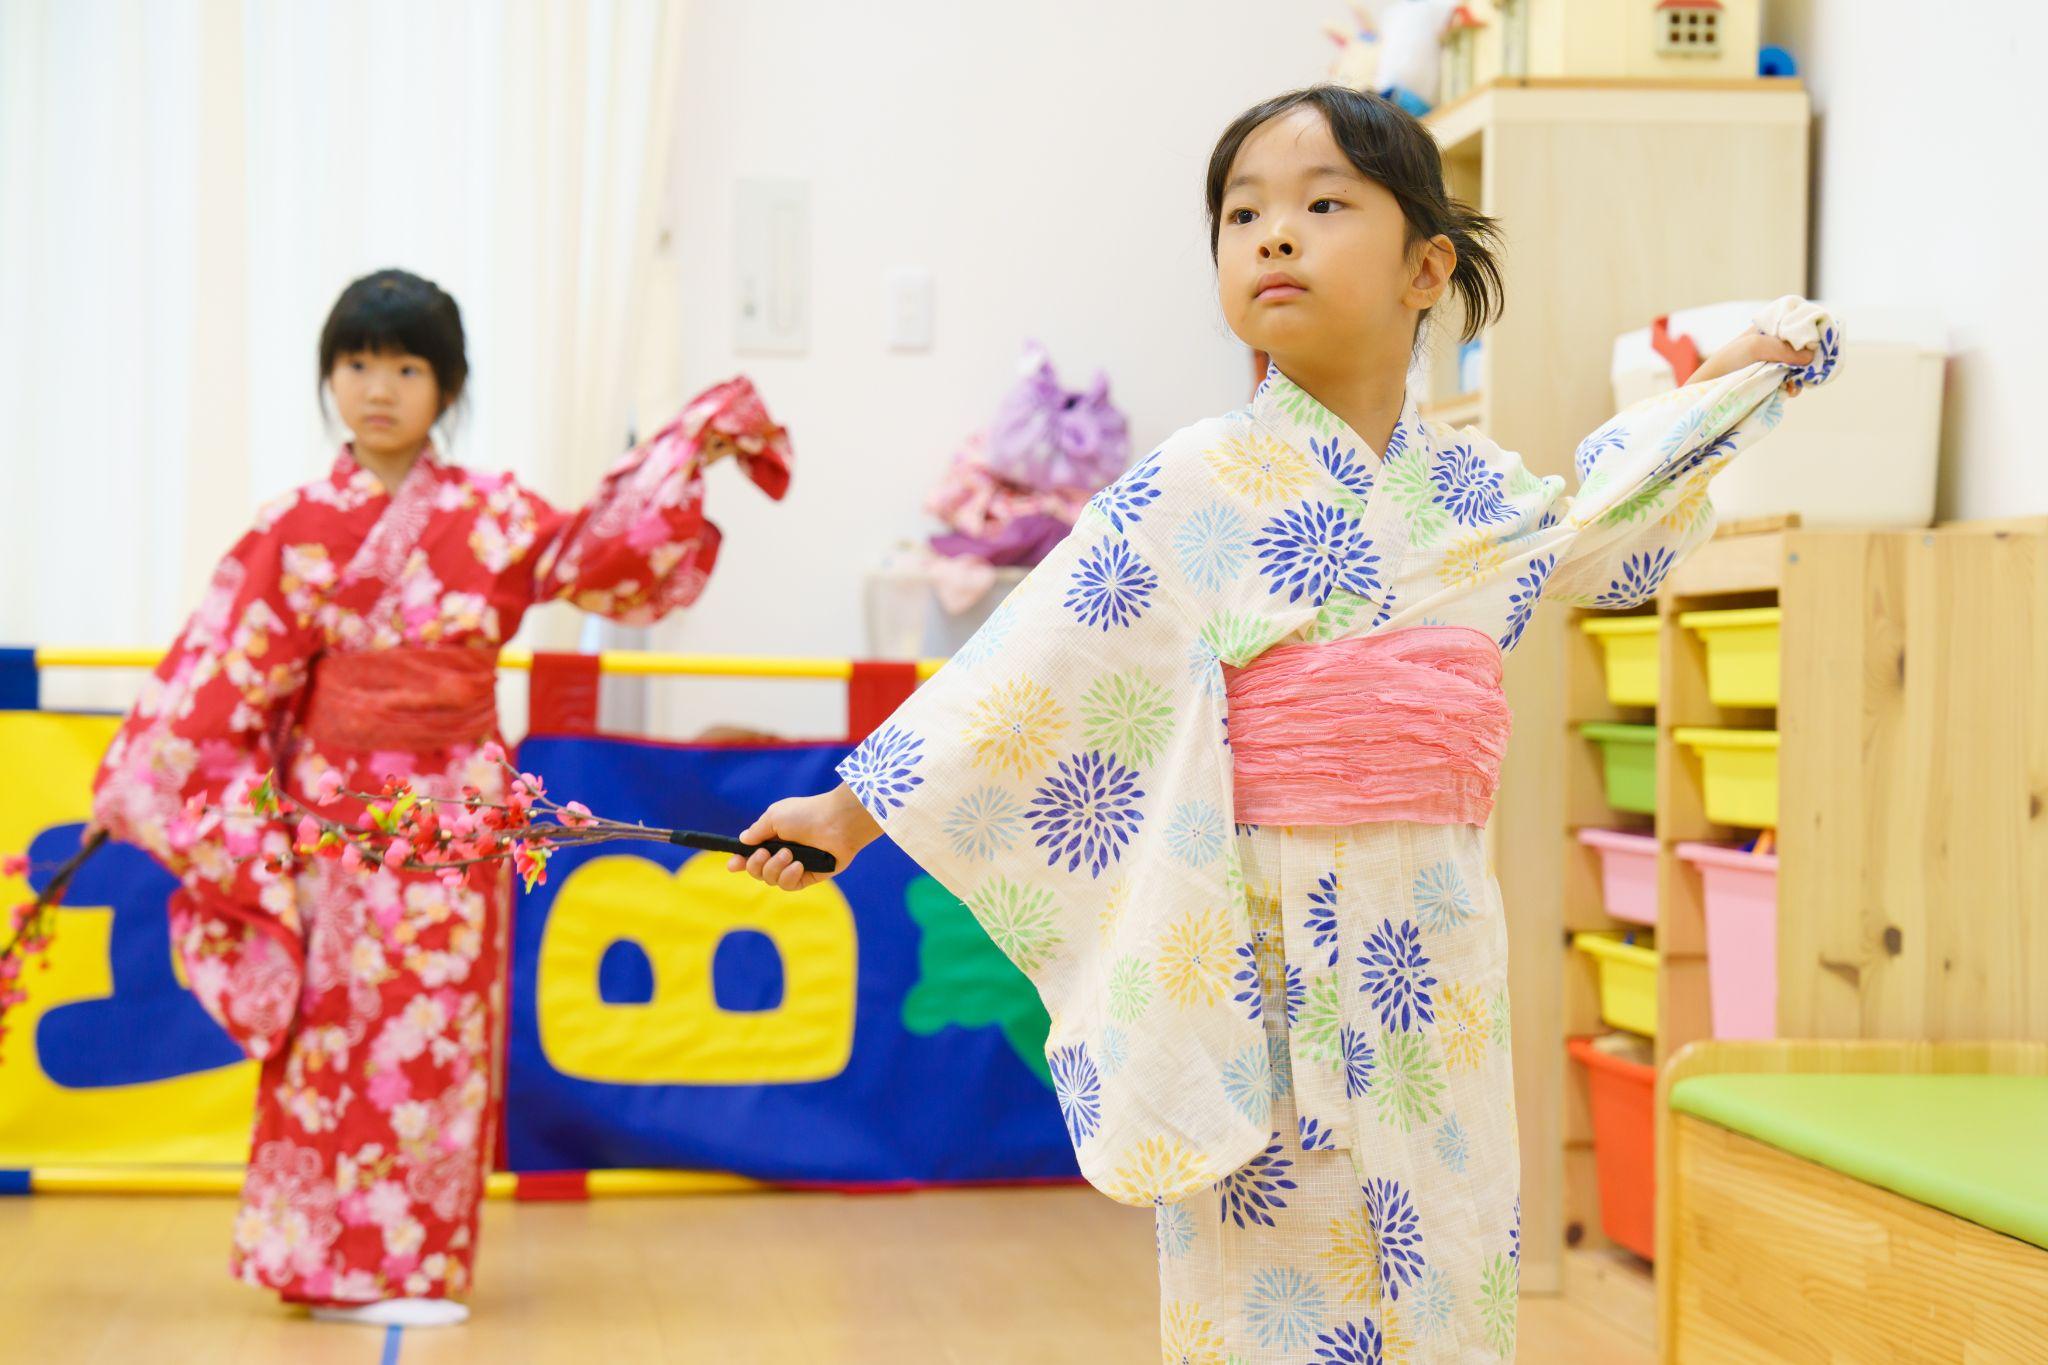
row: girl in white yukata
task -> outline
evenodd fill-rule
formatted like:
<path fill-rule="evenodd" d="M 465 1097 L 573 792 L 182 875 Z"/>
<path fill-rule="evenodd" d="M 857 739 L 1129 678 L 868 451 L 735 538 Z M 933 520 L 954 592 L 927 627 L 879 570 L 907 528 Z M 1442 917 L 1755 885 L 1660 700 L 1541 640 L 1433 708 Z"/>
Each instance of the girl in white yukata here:
<path fill-rule="evenodd" d="M 1494 1360 L 1514 1354 L 1520 1204 L 1502 899 L 1481 849 L 1509 724 L 1500 673 L 1540 598 L 1617 608 L 1642 602 L 1713 526 L 1708 480 L 1778 418 L 1784 392 L 1829 376 L 1838 346 L 1832 320 L 1803 300 L 1783 299 L 1679 388 L 1612 419 L 1579 447 L 1576 496 L 1477 433 L 1419 419 L 1404 389 L 1420 326 L 1449 289 L 1475 335 L 1502 306 L 1493 222 L 1446 197 L 1436 143 L 1415 119 L 1372 95 L 1323 86 L 1261 103 L 1226 130 L 1209 164 L 1207 198 L 1221 302 L 1232 331 L 1273 362 L 1250 407 L 1184 428 L 1092 502 L 1081 522 L 964 649 L 843 764 L 835 792 L 777 802 L 742 837 L 819 844 L 844 863 L 883 831 L 957 895 L 1045 998 L 1054 1089 L 1085 1177 L 1114 1199 L 1156 1209 L 1163 1361 L 1212 1365 Z M 731 863 L 787 890 L 817 880 L 786 852 Z"/>

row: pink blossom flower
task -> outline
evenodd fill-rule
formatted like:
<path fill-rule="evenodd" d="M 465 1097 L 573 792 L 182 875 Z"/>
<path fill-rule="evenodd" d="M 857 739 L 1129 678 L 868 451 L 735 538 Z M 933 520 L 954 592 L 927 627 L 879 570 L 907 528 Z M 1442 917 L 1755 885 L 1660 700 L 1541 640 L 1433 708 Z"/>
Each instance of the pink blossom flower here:
<path fill-rule="evenodd" d="M 410 1081 L 403 1071 L 394 1069 L 379 1072 L 369 1080 L 367 1088 L 368 1097 L 375 1108 L 387 1111 L 399 1103 L 411 1097 L 412 1091 Z"/>
<path fill-rule="evenodd" d="M 367 1206 L 370 1220 L 380 1227 L 390 1228 L 398 1225 L 409 1214 L 410 1202 L 402 1186 L 395 1181 L 383 1180 L 373 1185 L 367 1194 Z"/>
<path fill-rule="evenodd" d="M 547 862 L 550 852 L 544 847 L 537 847 L 524 841 L 514 843 L 512 855 L 515 871 L 524 881 L 529 892 L 536 885 L 545 883 Z"/>
<path fill-rule="evenodd" d="M 259 852 L 261 843 L 260 831 L 246 821 L 237 820 L 229 822 L 224 834 L 223 843 L 228 853 L 235 858 L 251 858 Z M 299 832 L 302 839 L 306 838 L 303 821 Z"/>

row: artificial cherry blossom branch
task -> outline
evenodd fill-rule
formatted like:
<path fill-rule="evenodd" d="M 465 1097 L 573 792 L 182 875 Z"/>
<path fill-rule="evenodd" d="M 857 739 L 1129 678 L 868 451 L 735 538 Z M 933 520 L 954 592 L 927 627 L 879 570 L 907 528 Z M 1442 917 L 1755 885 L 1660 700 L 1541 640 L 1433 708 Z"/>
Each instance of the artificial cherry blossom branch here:
<path fill-rule="evenodd" d="M 494 742 L 483 752 L 511 776 L 505 801 L 489 801 L 473 786 L 456 798 L 423 797 L 406 782 L 389 777 L 380 793 L 347 791 L 337 769 L 323 772 L 307 803 L 282 791 L 274 773 L 266 775 L 249 794 L 247 810 L 231 810 L 193 798 L 166 837 L 180 854 L 228 821 L 296 822 L 290 851 L 257 858 L 270 876 L 286 876 L 312 859 L 339 860 L 346 871 L 434 873 L 453 886 L 473 867 L 509 861 L 529 891 L 546 880 L 549 860 L 560 850 L 621 841 L 659 842 L 716 852 L 751 853 L 755 848 L 722 836 L 602 818 L 580 803 L 551 800 L 540 777 L 519 771 Z M 12 937 L 0 954 L 0 1040 L 5 1038 L 5 1011 L 27 997 L 18 983 L 24 962 L 33 955 L 46 967 L 54 913 L 80 866 L 108 840 L 105 830 L 94 830 L 33 899 L 13 908 Z M 771 841 L 759 847 L 790 850 L 808 870 L 829 872 L 835 867 L 831 855 L 807 846 Z M 347 799 L 363 807 L 354 825 L 322 816 L 313 809 Z M 25 875 L 30 867 L 25 856 L 0 860 L 0 874 Z"/>

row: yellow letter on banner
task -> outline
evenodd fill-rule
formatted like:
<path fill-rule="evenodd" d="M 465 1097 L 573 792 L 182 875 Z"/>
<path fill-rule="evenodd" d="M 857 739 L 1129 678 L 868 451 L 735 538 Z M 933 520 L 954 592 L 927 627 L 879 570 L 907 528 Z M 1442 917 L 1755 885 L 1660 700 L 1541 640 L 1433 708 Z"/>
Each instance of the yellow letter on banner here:
<path fill-rule="evenodd" d="M 600 857 L 574 870 L 555 896 L 538 954 L 536 996 L 540 1043 L 551 1066 L 570 1078 L 613 1084 L 755 1085 L 812 1082 L 840 1075 L 852 1053 L 855 1008 L 856 940 L 851 906 L 829 880 L 791 894 L 725 871 L 725 855 L 699 854 L 672 875 L 658 863 L 632 856 Z M 735 931 L 753 931 L 770 938 L 782 958 L 785 988 L 780 1006 L 755 1013 L 719 1008 L 713 988 L 712 960 L 721 942 Z M 654 998 L 645 1004 L 606 1003 L 599 995 L 599 968 L 606 949 L 622 939 L 640 944 L 654 970 Z"/>
<path fill-rule="evenodd" d="M 47 971 L 33 968 L 22 976 L 29 999 L 11 1014 L 4 1060 L 0 1060 L 0 1167 L 157 1163 L 242 1164 L 246 1159 L 258 1066 L 250 1061 L 148 1083 L 74 1089 L 55 1084 L 37 1064 L 36 1034 L 43 1015 L 66 1004 L 108 998 L 113 990 L 109 953 L 113 913 L 81 904 L 59 910 Z M 19 778 L 0 788 L 0 851 L 22 851 L 41 831 L 86 819 L 97 763 L 119 719 L 34 712 L 0 712 L 0 770 Z M 29 897 L 30 891 L 20 882 L 0 880 L 0 907 Z"/>

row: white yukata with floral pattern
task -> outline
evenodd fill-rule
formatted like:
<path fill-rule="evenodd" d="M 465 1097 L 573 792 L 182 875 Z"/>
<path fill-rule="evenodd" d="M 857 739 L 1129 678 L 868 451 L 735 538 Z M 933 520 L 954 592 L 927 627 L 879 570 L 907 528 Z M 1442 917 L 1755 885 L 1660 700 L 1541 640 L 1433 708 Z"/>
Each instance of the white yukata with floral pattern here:
<path fill-rule="evenodd" d="M 963 900 L 1046 1001 L 1054 1088 L 1085 1177 L 1118 1201 L 1157 1208 L 1163 1360 L 1205 1364 L 1508 1359 L 1514 1347 L 1519 1246 L 1518 1160 L 1508 1040 L 1507 945 L 1501 899 L 1475 826 L 1390 822 L 1340 827 L 1235 827 L 1224 666 L 1242 666 L 1278 643 L 1332 640 L 1427 624 L 1474 627 L 1512 650 L 1539 599 L 1621 608 L 1647 600 L 1680 557 L 1712 533 L 1708 480 L 1779 418 L 1787 367 L 1763 365 L 1655 397 L 1610 420 L 1579 447 L 1577 497 L 1480 436 L 1402 414 L 1384 451 L 1374 449 L 1275 369 L 1248 408 L 1185 428 L 1094 500 L 1076 528 L 954 659 L 841 765 L 841 776 L 902 848 Z M 1799 378 L 1824 383 L 1838 355 L 1835 324 L 1810 303 L 1787 298 L 1758 320 L 1763 331 L 1821 352 Z"/>

